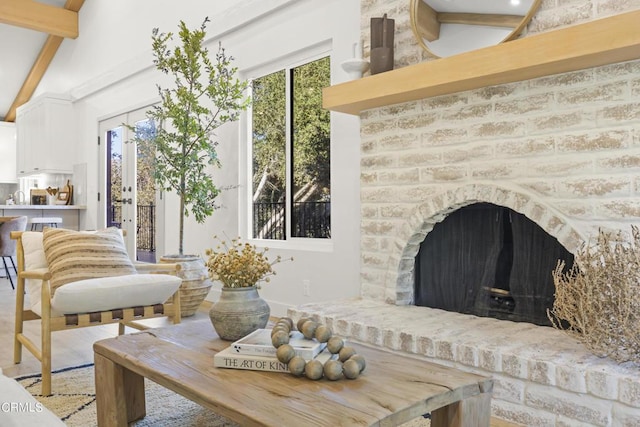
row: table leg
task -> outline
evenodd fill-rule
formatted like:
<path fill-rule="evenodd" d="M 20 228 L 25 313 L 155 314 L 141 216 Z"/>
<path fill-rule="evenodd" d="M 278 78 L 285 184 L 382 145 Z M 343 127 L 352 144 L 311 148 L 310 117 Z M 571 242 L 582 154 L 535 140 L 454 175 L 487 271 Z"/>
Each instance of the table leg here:
<path fill-rule="evenodd" d="M 98 354 L 94 354 L 97 414 L 98 426 L 114 427 L 119 426 L 126 427 L 129 423 L 144 417 L 146 413 L 146 408 L 144 390 L 144 378 L 129 370 Z"/>
<path fill-rule="evenodd" d="M 491 414 L 491 397 L 492 393 L 488 392 L 467 398 L 431 412 L 431 427 L 489 427 Z"/>

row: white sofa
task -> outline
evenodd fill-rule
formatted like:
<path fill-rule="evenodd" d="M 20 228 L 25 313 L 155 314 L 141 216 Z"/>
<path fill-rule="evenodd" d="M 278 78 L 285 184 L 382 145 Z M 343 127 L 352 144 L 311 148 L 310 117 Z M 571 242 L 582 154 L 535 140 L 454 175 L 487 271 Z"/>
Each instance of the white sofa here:
<path fill-rule="evenodd" d="M 0 426 L 5 427 L 41 427 L 45 426 L 50 427 L 65 426 L 65 424 L 54 414 L 39 402 L 26 390 L 17 382 L 13 379 L 5 376 L 0 369 Z"/>

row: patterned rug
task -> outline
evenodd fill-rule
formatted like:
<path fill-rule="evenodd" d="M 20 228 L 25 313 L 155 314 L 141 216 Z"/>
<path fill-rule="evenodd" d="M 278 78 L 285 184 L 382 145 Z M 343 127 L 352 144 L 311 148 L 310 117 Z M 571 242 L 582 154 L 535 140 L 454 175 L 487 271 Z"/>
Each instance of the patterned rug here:
<path fill-rule="evenodd" d="M 53 395 L 46 397 L 40 396 L 41 386 L 41 374 L 36 374 L 19 377 L 15 379 L 38 400 L 60 418 L 68 427 L 88 427 L 97 426 L 94 378 L 94 369 L 92 364 L 58 370 L 53 372 L 52 379 L 52 385 Z M 150 381 L 145 380 L 145 389 L 147 412 L 147 417 L 130 425 L 137 427 L 193 427 L 237 427 L 237 424 Z M 405 427 L 429 427 L 429 420 L 419 418 L 401 426 Z"/>
<path fill-rule="evenodd" d="M 86 427 L 97 426 L 94 378 L 94 369 L 92 364 L 53 371 L 52 384 L 53 395 L 46 397 L 40 396 L 41 386 L 41 375 L 37 374 L 19 377 L 15 379 L 39 401 L 59 417 L 66 424 L 70 427 Z M 226 427 L 237 426 L 237 424 L 206 409 L 146 379 L 145 388 L 147 411 L 147 417 L 131 425 L 138 427 L 164 426 L 197 427 Z"/>

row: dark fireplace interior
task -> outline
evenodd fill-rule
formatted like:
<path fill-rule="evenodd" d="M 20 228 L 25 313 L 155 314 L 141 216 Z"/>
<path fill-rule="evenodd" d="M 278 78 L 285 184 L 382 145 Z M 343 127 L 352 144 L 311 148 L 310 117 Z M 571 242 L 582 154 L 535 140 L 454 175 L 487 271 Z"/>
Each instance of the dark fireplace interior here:
<path fill-rule="evenodd" d="M 557 240 L 528 218 L 508 208 L 486 203 L 477 203 L 459 209 L 437 224 L 421 244 L 415 263 L 415 305 L 430 307 L 474 315 L 551 326 L 545 311 L 553 305 L 555 288 L 553 283 L 552 272 L 560 259 L 565 261 L 565 271 L 573 265 L 573 256 Z"/>

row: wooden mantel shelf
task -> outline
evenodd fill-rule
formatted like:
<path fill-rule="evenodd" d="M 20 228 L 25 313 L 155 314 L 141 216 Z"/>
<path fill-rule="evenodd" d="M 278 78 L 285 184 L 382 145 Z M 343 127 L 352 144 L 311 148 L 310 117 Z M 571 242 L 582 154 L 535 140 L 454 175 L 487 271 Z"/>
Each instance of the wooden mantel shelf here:
<path fill-rule="evenodd" d="M 436 96 L 578 70 L 640 58 L 640 10 L 638 10 L 565 28 L 523 38 L 498 45 L 445 58 L 429 61 L 325 88 L 323 92 L 323 107 L 331 110 L 357 115 L 364 110 Z"/>

